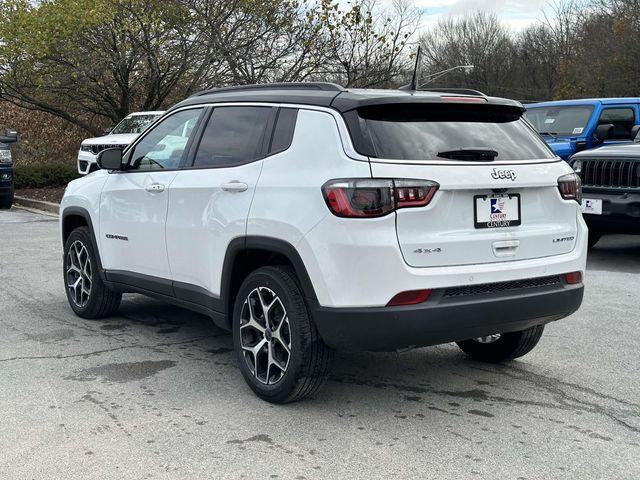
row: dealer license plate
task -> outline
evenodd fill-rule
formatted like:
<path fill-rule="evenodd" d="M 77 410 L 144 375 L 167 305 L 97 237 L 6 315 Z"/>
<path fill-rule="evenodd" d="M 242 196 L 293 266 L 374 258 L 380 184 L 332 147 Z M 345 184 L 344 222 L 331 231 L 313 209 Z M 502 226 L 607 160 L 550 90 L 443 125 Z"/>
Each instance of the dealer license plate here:
<path fill-rule="evenodd" d="M 602 199 L 591 199 L 583 198 L 582 203 L 582 209 L 583 213 L 588 214 L 602 215 Z"/>
<path fill-rule="evenodd" d="M 497 194 L 495 195 L 480 195 L 474 197 L 475 207 L 475 228 L 500 228 L 518 226 L 521 224 L 520 194 Z"/>

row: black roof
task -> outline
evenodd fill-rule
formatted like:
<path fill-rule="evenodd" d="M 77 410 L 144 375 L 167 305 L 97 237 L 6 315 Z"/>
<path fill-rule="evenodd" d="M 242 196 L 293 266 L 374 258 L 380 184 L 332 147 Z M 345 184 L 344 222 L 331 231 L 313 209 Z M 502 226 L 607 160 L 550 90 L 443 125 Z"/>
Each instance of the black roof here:
<path fill-rule="evenodd" d="M 468 98 L 484 98 L 489 105 L 500 105 L 514 107 L 525 111 L 520 102 L 508 99 L 486 96 L 477 91 L 450 89 L 410 91 L 406 90 L 346 89 L 336 84 L 320 82 L 309 83 L 282 83 L 251 85 L 213 89 L 197 93 L 176 105 L 171 109 L 192 105 L 229 102 L 250 102 L 287 103 L 328 107 L 344 112 L 365 106 L 406 103 L 439 103 L 447 101 L 452 101 L 450 97 L 459 97 L 461 102 Z"/>

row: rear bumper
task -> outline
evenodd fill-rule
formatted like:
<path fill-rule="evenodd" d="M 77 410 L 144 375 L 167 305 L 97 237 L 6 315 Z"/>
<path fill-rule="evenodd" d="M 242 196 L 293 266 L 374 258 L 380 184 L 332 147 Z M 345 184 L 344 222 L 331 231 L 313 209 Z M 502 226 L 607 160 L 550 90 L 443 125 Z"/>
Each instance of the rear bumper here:
<path fill-rule="evenodd" d="M 336 349 L 390 351 L 398 349 L 434 345 L 494 334 L 521 330 L 560 319 L 574 312 L 580 307 L 583 296 L 583 284 L 569 285 L 561 282 L 555 285 L 486 294 L 474 294 L 451 297 L 446 296 L 444 289 L 433 293 L 428 302 L 413 306 L 358 308 L 338 308 L 316 307 L 313 315 L 324 342 Z"/>
<path fill-rule="evenodd" d="M 586 189 L 583 193 L 584 198 L 591 199 L 598 199 L 602 200 L 602 215 L 587 214 L 583 215 L 589 228 L 602 233 L 619 233 L 640 234 L 640 193 L 603 193 Z"/>

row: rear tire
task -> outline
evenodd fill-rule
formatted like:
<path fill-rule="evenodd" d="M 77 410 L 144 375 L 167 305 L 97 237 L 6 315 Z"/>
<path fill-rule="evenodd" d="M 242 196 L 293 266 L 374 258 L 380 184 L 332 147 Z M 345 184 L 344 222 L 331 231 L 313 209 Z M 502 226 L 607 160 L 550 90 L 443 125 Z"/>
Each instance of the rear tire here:
<path fill-rule="evenodd" d="M 76 315 L 88 319 L 97 319 L 110 316 L 116 312 L 121 302 L 122 294 L 108 289 L 101 280 L 98 269 L 97 253 L 94 249 L 91 234 L 87 227 L 79 227 L 72 231 L 65 243 L 63 269 L 64 284 L 69 304 Z"/>
<path fill-rule="evenodd" d="M 594 231 L 589 230 L 588 237 L 588 248 L 590 249 L 594 247 L 602 237 L 602 233 Z"/>
<path fill-rule="evenodd" d="M 517 358 L 523 356 L 531 351 L 537 344 L 541 337 L 544 330 L 544 325 L 538 325 L 522 331 L 505 333 L 501 334 L 498 339 L 489 343 L 483 343 L 475 339 L 456 342 L 459 347 L 467 354 L 476 360 L 493 363 L 496 363 Z"/>
<path fill-rule="evenodd" d="M 235 302 L 232 323 L 234 345 L 239 367 L 246 382 L 257 396 L 271 403 L 286 403 L 300 400 L 314 394 L 323 386 L 329 374 L 333 358 L 333 352 L 320 337 L 294 273 L 293 269 L 283 266 L 258 268 L 246 278 L 239 290 Z"/>

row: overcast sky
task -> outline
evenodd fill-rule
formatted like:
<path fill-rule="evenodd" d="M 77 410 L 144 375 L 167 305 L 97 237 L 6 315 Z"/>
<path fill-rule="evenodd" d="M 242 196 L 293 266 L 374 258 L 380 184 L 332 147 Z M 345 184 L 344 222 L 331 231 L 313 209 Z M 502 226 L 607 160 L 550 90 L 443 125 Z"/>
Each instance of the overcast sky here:
<path fill-rule="evenodd" d="M 514 30 L 519 30 L 539 20 L 542 16 L 542 10 L 548 6 L 548 0 L 416 0 L 416 6 L 423 10 L 423 24 L 427 29 L 430 24 L 436 24 L 438 20 L 446 16 L 461 16 L 467 13 L 479 10 L 495 13 L 504 24 Z"/>

